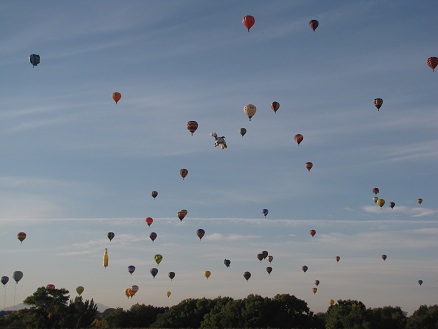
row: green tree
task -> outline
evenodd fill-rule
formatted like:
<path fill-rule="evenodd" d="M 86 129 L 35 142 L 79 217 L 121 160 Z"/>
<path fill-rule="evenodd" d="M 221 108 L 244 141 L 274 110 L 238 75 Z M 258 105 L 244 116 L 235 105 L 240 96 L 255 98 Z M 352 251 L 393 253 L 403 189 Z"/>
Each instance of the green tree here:
<path fill-rule="evenodd" d="M 414 311 L 413 315 L 408 318 L 406 328 L 409 329 L 438 329 L 438 305 L 429 306 L 425 305 L 421 305 L 418 310 Z"/>
<path fill-rule="evenodd" d="M 368 328 L 372 329 L 372 327 L 367 320 L 367 311 L 365 306 L 362 302 L 354 300 L 338 300 L 336 304 L 329 307 L 326 316 L 326 328 L 329 329 L 359 329 Z"/>
<path fill-rule="evenodd" d="M 289 328 L 293 327 L 306 328 L 312 326 L 312 314 L 306 302 L 295 297 L 295 296 L 287 294 L 277 294 L 273 300 L 273 306 L 269 312 L 270 318 L 271 318 L 270 325 L 274 327 L 283 328 Z"/>
<path fill-rule="evenodd" d="M 84 302 L 81 296 L 77 296 L 74 301 L 71 299 L 67 309 L 67 313 L 65 317 L 61 323 L 63 328 L 85 328 L 91 326 L 95 320 L 97 316 L 97 305 L 95 305 L 93 299 L 91 301 L 87 300 Z"/>
<path fill-rule="evenodd" d="M 386 306 L 387 307 L 370 309 L 368 311 L 367 318 L 371 324 L 372 329 L 385 329 L 389 328 L 394 329 L 405 329 L 407 320 L 406 313 L 402 311 L 400 307 L 396 307 Z"/>

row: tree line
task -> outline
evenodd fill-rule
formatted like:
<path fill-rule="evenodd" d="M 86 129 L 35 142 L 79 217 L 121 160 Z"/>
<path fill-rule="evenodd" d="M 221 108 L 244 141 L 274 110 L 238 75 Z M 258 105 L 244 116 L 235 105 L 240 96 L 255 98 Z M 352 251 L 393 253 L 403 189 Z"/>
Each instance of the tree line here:
<path fill-rule="evenodd" d="M 355 300 L 339 300 L 328 308 L 326 312 L 315 313 L 311 312 L 306 302 L 288 294 L 278 294 L 272 298 L 252 294 L 242 299 L 235 299 L 228 297 L 186 299 L 171 307 L 158 307 L 142 304 L 135 304 L 128 310 L 118 309 L 108 309 L 100 314 L 93 299 L 84 301 L 81 296 L 71 300 L 67 289 L 48 289 L 41 287 L 32 295 L 27 297 L 23 302 L 31 307 L 5 315 L 0 318 L 0 328 L 33 328 L 37 329 L 62 328 L 284 328 L 371 329 L 438 329 L 438 305 L 429 306 L 423 305 L 410 316 L 399 307 L 386 306 L 379 308 L 367 308 L 362 302 Z"/>

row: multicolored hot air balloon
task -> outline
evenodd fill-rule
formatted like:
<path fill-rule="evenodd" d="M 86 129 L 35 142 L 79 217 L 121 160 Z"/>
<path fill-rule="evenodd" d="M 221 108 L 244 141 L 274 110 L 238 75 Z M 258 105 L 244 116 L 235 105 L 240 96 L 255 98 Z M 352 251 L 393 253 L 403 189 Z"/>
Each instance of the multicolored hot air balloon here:
<path fill-rule="evenodd" d="M 180 210 L 177 214 L 177 216 L 180 220 L 181 221 L 184 219 L 188 212 L 187 210 L 184 209 Z"/>
<path fill-rule="evenodd" d="M 417 201 L 417 203 L 421 205 L 423 201 L 423 199 L 419 198 Z"/>
<path fill-rule="evenodd" d="M 262 213 L 265 217 L 267 216 L 269 212 L 268 209 L 264 209 L 263 208 Z"/>
<path fill-rule="evenodd" d="M 381 98 L 375 98 L 374 100 L 374 104 L 377 109 L 379 110 L 380 108 L 383 104 L 383 99 Z"/>
<path fill-rule="evenodd" d="M 202 229 L 198 229 L 196 233 L 199 239 L 201 240 L 205 234 L 205 231 Z"/>
<path fill-rule="evenodd" d="M 242 24 L 247 28 L 248 32 L 255 23 L 255 19 L 254 17 L 250 15 L 245 15 L 242 20 Z"/>
<path fill-rule="evenodd" d="M 128 299 L 133 296 L 133 293 L 131 288 L 127 288 L 124 290 L 124 294 L 128 297 Z"/>
<path fill-rule="evenodd" d="M 183 181 L 188 174 L 188 170 L 183 168 L 184 169 L 180 169 L 180 175 L 183 179 Z"/>
<path fill-rule="evenodd" d="M 378 203 L 376 204 L 382 208 L 385 203 L 385 200 L 383 199 L 378 199 L 376 203 Z"/>
<path fill-rule="evenodd" d="M 151 194 L 154 199 L 158 196 L 158 192 L 156 191 L 152 191 Z"/>
<path fill-rule="evenodd" d="M 156 275 L 157 275 L 158 271 L 158 269 L 157 268 L 153 268 L 149 270 L 151 271 L 150 272 L 153 277 L 154 279 Z"/>
<path fill-rule="evenodd" d="M 275 114 L 280 107 L 280 104 L 276 101 L 275 101 L 271 103 L 270 106 L 271 108 L 274 112 Z"/>
<path fill-rule="evenodd" d="M 108 252 L 106 247 L 104 252 L 103 259 L 103 266 L 106 268 L 108 265 Z"/>
<path fill-rule="evenodd" d="M 251 120 L 251 119 L 254 115 L 256 112 L 256 106 L 252 104 L 248 104 L 244 106 L 244 113 L 248 116 L 249 120 L 250 122 Z"/>
<path fill-rule="evenodd" d="M 435 67 L 436 68 L 438 64 L 438 58 L 436 57 L 429 57 L 427 60 L 427 65 L 434 71 Z"/>
<path fill-rule="evenodd" d="M 134 272 L 136 268 L 134 267 L 136 266 L 131 265 L 129 266 L 128 267 L 128 272 L 132 275 Z"/>
<path fill-rule="evenodd" d="M 163 258 L 164 257 L 160 254 L 156 254 L 154 257 L 154 260 L 157 264 L 158 265 L 160 264 Z"/>
<path fill-rule="evenodd" d="M 77 295 L 81 295 L 83 293 L 84 289 L 84 287 L 82 286 L 78 286 L 77 288 L 76 286 L 76 292 L 79 294 Z"/>
<path fill-rule="evenodd" d="M 311 168 L 312 170 L 313 164 L 312 162 L 311 162 L 306 162 L 305 165 L 306 169 L 310 172 Z"/>
<path fill-rule="evenodd" d="M 169 271 L 168 276 L 171 280 L 172 281 L 175 276 L 175 272 L 170 272 Z"/>
<path fill-rule="evenodd" d="M 230 267 L 231 261 L 227 259 L 224 259 L 224 264 L 227 268 Z"/>
<path fill-rule="evenodd" d="M 309 23 L 310 28 L 314 31 L 316 30 L 319 25 L 319 22 L 318 21 L 313 19 L 313 21 L 312 19 Z"/>
<path fill-rule="evenodd" d="M 151 232 L 149 236 L 152 241 L 154 242 L 157 237 L 157 234 L 155 232 Z"/>
<path fill-rule="evenodd" d="M 377 202 L 379 198 L 376 196 L 371 199 L 375 202 L 373 203 L 377 203 Z"/>
<path fill-rule="evenodd" d="M 316 294 L 317 290 L 316 286 L 315 288 L 314 286 L 312 289 L 313 294 Z"/>
<path fill-rule="evenodd" d="M 272 271 L 272 267 L 266 267 L 266 270 L 269 275 Z"/>
<path fill-rule="evenodd" d="M 251 273 L 247 271 L 243 273 L 243 276 L 246 280 L 247 282 L 251 277 Z"/>
<path fill-rule="evenodd" d="M 18 241 L 19 239 L 22 244 L 23 240 L 25 240 L 27 235 L 26 234 L 25 232 L 19 232 L 17 235 Z"/>
<path fill-rule="evenodd" d="M 30 55 L 29 56 L 29 61 L 33 66 L 33 67 L 37 66 L 40 62 L 40 55 L 36 54 L 32 54 Z"/>
<path fill-rule="evenodd" d="M 246 128 L 240 128 L 240 130 L 239 131 L 242 137 L 246 134 L 247 131 Z"/>
<path fill-rule="evenodd" d="M 294 137 L 295 142 L 299 145 L 300 145 L 300 144 L 303 140 L 303 135 L 301 134 L 296 134 Z"/>
<path fill-rule="evenodd" d="M 195 121 L 188 121 L 186 124 L 186 128 L 188 129 L 192 136 L 193 136 L 193 133 L 197 130 L 198 126 L 198 123 Z"/>
<path fill-rule="evenodd" d="M 122 96 L 121 93 L 117 92 L 113 92 L 115 93 L 112 93 L 112 98 L 116 103 L 117 104 L 120 100 Z"/>
<path fill-rule="evenodd" d="M 394 202 L 389 202 L 389 206 L 392 210 L 394 208 L 395 204 Z"/>
<path fill-rule="evenodd" d="M 149 217 L 148 216 L 145 220 L 145 222 L 146 222 L 148 226 L 152 226 L 151 225 L 153 222 L 153 218 Z"/>
<path fill-rule="evenodd" d="M 209 271 L 205 271 L 204 273 L 204 277 L 207 279 L 211 276 L 211 272 Z"/>
<path fill-rule="evenodd" d="M 116 235 L 112 232 L 108 232 L 107 236 L 111 243 L 112 240 L 115 236 Z"/>
<path fill-rule="evenodd" d="M 316 232 L 317 231 L 313 229 L 309 231 L 309 232 L 312 237 L 315 236 Z"/>

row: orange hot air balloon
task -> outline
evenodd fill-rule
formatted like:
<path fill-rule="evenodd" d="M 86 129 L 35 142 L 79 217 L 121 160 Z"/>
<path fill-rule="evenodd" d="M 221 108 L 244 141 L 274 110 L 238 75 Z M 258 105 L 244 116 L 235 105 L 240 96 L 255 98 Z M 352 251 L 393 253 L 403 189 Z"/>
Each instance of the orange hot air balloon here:
<path fill-rule="evenodd" d="M 242 21 L 243 25 L 247 28 L 248 32 L 255 23 L 255 19 L 254 17 L 250 15 L 247 15 L 243 17 Z"/>
<path fill-rule="evenodd" d="M 153 218 L 149 217 L 148 216 L 145 220 L 145 222 L 146 222 L 148 226 L 152 226 L 151 225 L 153 222 Z"/>
<path fill-rule="evenodd" d="M 331 298 L 328 302 L 330 306 L 334 305 L 335 301 L 332 299 Z"/>
<path fill-rule="evenodd" d="M 376 203 L 382 208 L 385 203 L 385 200 L 383 199 L 378 199 Z"/>
<path fill-rule="evenodd" d="M 335 258 L 338 263 L 340 259 L 340 256 L 336 256 Z"/>
<path fill-rule="evenodd" d="M 195 121 L 189 121 L 186 123 L 186 127 L 190 132 L 193 137 L 193 133 L 197 130 L 198 126 L 198 123 Z"/>
<path fill-rule="evenodd" d="M 122 96 L 121 93 L 117 92 L 115 92 L 112 94 L 112 98 L 116 103 L 117 104 L 119 100 L 120 100 Z"/>
<path fill-rule="evenodd" d="M 303 140 L 303 135 L 299 134 L 296 134 L 294 137 L 295 142 L 299 145 L 300 145 L 300 144 Z"/>
<path fill-rule="evenodd" d="M 27 236 L 25 232 L 19 232 L 17 235 L 18 241 L 19 239 L 22 244 L 23 241 L 26 237 Z"/>
<path fill-rule="evenodd" d="M 313 21 L 312 19 L 309 23 L 310 28 L 311 28 L 314 32 L 319 25 L 319 22 L 318 21 L 313 19 Z"/>
<path fill-rule="evenodd" d="M 438 58 L 436 57 L 431 57 L 427 59 L 427 63 L 430 68 L 434 71 L 434 69 L 437 67 L 438 63 Z"/>
<path fill-rule="evenodd" d="M 421 205 L 423 201 L 423 199 L 419 198 L 417 201 L 417 203 Z"/>
<path fill-rule="evenodd" d="M 316 234 L 316 230 L 313 229 L 309 231 L 309 232 L 312 237 Z"/>
<path fill-rule="evenodd" d="M 275 101 L 273 102 L 272 102 L 270 106 L 271 108 L 274 112 L 275 114 L 276 112 L 280 107 L 280 104 L 276 101 Z"/>
<path fill-rule="evenodd" d="M 311 168 L 312 170 L 313 164 L 312 162 L 311 162 L 306 162 L 305 165 L 306 169 L 310 172 Z"/>
<path fill-rule="evenodd" d="M 180 174 L 183 179 L 183 181 L 188 174 L 188 170 L 183 168 L 184 169 L 180 169 Z"/>
<path fill-rule="evenodd" d="M 317 290 L 316 286 L 315 288 L 314 286 L 312 289 L 313 294 L 316 294 Z"/>
<path fill-rule="evenodd" d="M 383 99 L 381 98 L 376 98 L 375 100 L 374 98 L 374 103 L 375 107 L 379 110 L 380 108 L 383 104 Z"/>

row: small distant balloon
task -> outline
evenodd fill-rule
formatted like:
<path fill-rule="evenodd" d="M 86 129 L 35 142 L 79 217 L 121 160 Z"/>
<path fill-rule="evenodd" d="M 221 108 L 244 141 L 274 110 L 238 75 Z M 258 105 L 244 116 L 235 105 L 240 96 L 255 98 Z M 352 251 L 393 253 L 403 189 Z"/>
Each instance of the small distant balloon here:
<path fill-rule="evenodd" d="M 340 256 L 336 256 L 335 258 L 338 263 L 340 259 Z"/>
<path fill-rule="evenodd" d="M 302 265 L 302 270 L 303 272 L 307 272 L 308 268 L 305 264 L 303 267 Z"/>
<path fill-rule="evenodd" d="M 230 267 L 231 261 L 228 259 L 224 259 L 224 264 L 227 268 Z"/>
<path fill-rule="evenodd" d="M 8 283 L 9 279 L 9 277 L 7 276 L 2 276 L 1 278 L 1 282 L 4 286 Z"/>
<path fill-rule="evenodd" d="M 267 216 L 269 212 L 268 209 L 264 209 L 263 208 L 262 213 L 265 217 Z"/>
<path fill-rule="evenodd" d="M 303 135 L 301 134 L 296 134 L 294 137 L 295 142 L 299 145 L 300 145 L 300 144 L 303 140 Z"/>
<path fill-rule="evenodd" d="M 389 205 L 390 208 L 393 209 L 395 205 L 395 203 L 394 202 L 390 202 Z"/>
<path fill-rule="evenodd" d="M 157 234 L 155 232 L 151 232 L 149 236 L 152 241 L 154 242 L 157 237 Z"/>
<path fill-rule="evenodd" d="M 133 285 L 131 288 L 131 289 L 134 293 L 134 295 L 137 291 L 138 293 L 139 287 L 137 285 Z"/>
<path fill-rule="evenodd" d="M 272 102 L 270 106 L 271 108 L 274 112 L 275 114 L 280 107 L 280 104 L 276 101 L 275 101 L 273 102 Z"/>
<path fill-rule="evenodd" d="M 315 282 L 314 282 L 317 287 L 320 283 L 320 281 L 319 280 L 315 280 Z"/>
<path fill-rule="evenodd" d="M 319 25 L 319 22 L 318 21 L 313 19 L 313 21 L 312 19 L 309 23 L 310 28 L 314 31 L 316 30 Z"/>
<path fill-rule="evenodd" d="M 198 123 L 195 121 L 188 121 L 186 124 L 186 128 L 188 129 L 192 136 L 193 136 L 193 133 L 197 130 L 198 126 Z"/>
<path fill-rule="evenodd" d="M 256 106 L 252 104 L 248 104 L 244 106 L 244 112 L 247 116 L 249 119 L 250 122 L 251 120 L 251 119 L 254 115 L 256 112 Z"/>
<path fill-rule="evenodd" d="M 330 299 L 328 302 L 330 306 L 333 306 L 335 302 L 333 299 Z"/>
<path fill-rule="evenodd" d="M 23 272 L 19 271 L 15 271 L 13 274 L 13 278 L 17 284 L 18 284 L 18 283 L 23 277 Z"/>
<path fill-rule="evenodd" d="M 171 296 L 171 292 L 169 291 L 167 291 L 166 294 L 167 297 L 170 297 Z"/>
<path fill-rule="evenodd" d="M 372 191 L 374 194 L 378 194 L 379 192 L 379 188 L 375 187 L 372 189 Z"/>
<path fill-rule="evenodd" d="M 158 196 L 158 192 L 156 191 L 152 191 L 151 194 L 154 199 Z"/>
<path fill-rule="evenodd" d="M 272 267 L 266 267 L 266 270 L 269 275 L 272 271 Z"/>
<path fill-rule="evenodd" d="M 160 254 L 156 254 L 154 257 L 154 260 L 157 264 L 158 265 L 160 264 L 163 258 L 164 257 Z"/>
<path fill-rule="evenodd" d="M 242 137 L 246 134 L 247 131 L 246 128 L 240 128 L 240 130 L 239 131 Z"/>
<path fill-rule="evenodd" d="M 316 286 L 315 288 L 314 286 L 312 289 L 313 294 L 316 294 L 317 290 Z"/>
<path fill-rule="evenodd" d="M 438 57 L 430 57 L 427 59 L 427 63 L 430 68 L 434 71 L 435 67 L 436 68 L 438 64 Z"/>
<path fill-rule="evenodd" d="M 418 284 L 421 286 L 423 284 L 423 280 L 418 280 Z"/>
<path fill-rule="evenodd" d="M 264 258 L 263 254 L 262 253 L 258 253 L 260 254 L 257 254 L 257 259 L 261 262 Z"/>
<path fill-rule="evenodd" d="M 204 273 L 204 277 L 207 279 L 211 276 L 211 272 L 209 271 L 205 271 Z"/>
<path fill-rule="evenodd" d="M 117 104 L 120 100 L 122 96 L 121 93 L 117 92 L 115 92 L 112 94 L 112 98 L 115 102 Z"/>
<path fill-rule="evenodd" d="M 417 203 L 421 205 L 423 201 L 423 199 L 419 198 L 417 201 Z"/>
<path fill-rule="evenodd" d="M 40 62 L 40 55 L 36 54 L 32 54 L 30 55 L 29 56 L 29 61 L 32 65 L 33 67 L 37 66 Z"/>
<path fill-rule="evenodd" d="M 377 202 L 379 198 L 376 196 L 371 199 L 375 202 L 373 203 L 377 203 Z"/>
<path fill-rule="evenodd" d="M 247 271 L 243 273 L 243 276 L 246 280 L 247 282 L 251 277 L 251 273 Z"/>
<path fill-rule="evenodd" d="M 198 229 L 196 233 L 199 239 L 201 240 L 205 234 L 205 231 L 202 229 Z"/>
<path fill-rule="evenodd" d="M 170 272 L 169 271 L 168 276 L 171 280 L 172 281 L 175 276 L 175 272 Z"/>
<path fill-rule="evenodd" d="M 79 294 L 77 295 L 81 295 L 84 291 L 84 287 L 82 286 L 78 286 L 77 288 L 76 286 L 76 292 Z"/>
<path fill-rule="evenodd" d="M 245 15 L 242 20 L 242 24 L 247 28 L 248 32 L 255 23 L 255 19 L 254 17 L 250 15 Z"/>
<path fill-rule="evenodd" d="M 116 235 L 112 232 L 108 232 L 107 236 L 110 241 L 112 241 L 112 240 L 115 236 Z"/>
<path fill-rule="evenodd" d="M 269 251 L 262 251 L 263 258 L 266 259 L 269 253 L 267 252 Z"/>
<path fill-rule="evenodd" d="M 17 235 L 18 241 L 19 239 L 22 244 L 23 240 L 25 240 L 27 235 L 26 234 L 25 232 L 19 232 Z"/>
<path fill-rule="evenodd" d="M 383 99 L 381 98 L 375 98 L 374 100 L 374 104 L 377 109 L 379 110 L 383 104 Z"/>
<path fill-rule="evenodd" d="M 154 279 L 156 275 L 157 275 L 158 271 L 158 269 L 157 268 L 153 268 L 149 270 L 151 271 L 150 272 L 153 277 Z"/>
<path fill-rule="evenodd" d="M 383 254 L 384 255 L 381 255 L 382 260 L 385 261 L 387 259 L 387 255 Z"/>
<path fill-rule="evenodd" d="M 316 232 L 317 231 L 313 229 L 309 231 L 309 232 L 312 237 L 315 236 Z"/>
<path fill-rule="evenodd" d="M 153 218 L 149 217 L 148 216 L 145 220 L 145 221 L 148 226 L 152 226 L 151 225 L 153 222 Z"/>
<path fill-rule="evenodd" d="M 46 290 L 52 290 L 56 288 L 54 284 L 47 284 L 45 287 Z"/>
<path fill-rule="evenodd" d="M 132 275 L 135 271 L 136 267 L 135 269 L 135 266 L 131 265 L 129 266 L 128 267 L 128 272 Z"/>
<path fill-rule="evenodd" d="M 180 169 L 180 175 L 183 179 L 183 181 L 188 174 L 188 170 L 183 168 L 184 169 Z"/>
<path fill-rule="evenodd" d="M 377 205 L 381 207 L 382 208 L 385 203 L 385 200 L 383 199 L 378 199 L 377 201 Z"/>
<path fill-rule="evenodd" d="M 269 263 L 271 263 L 273 260 L 273 256 L 271 255 L 269 255 L 268 258 Z"/>
<path fill-rule="evenodd" d="M 311 162 L 306 162 L 305 165 L 306 169 L 310 172 L 311 168 L 312 170 L 313 164 L 312 162 Z"/>

